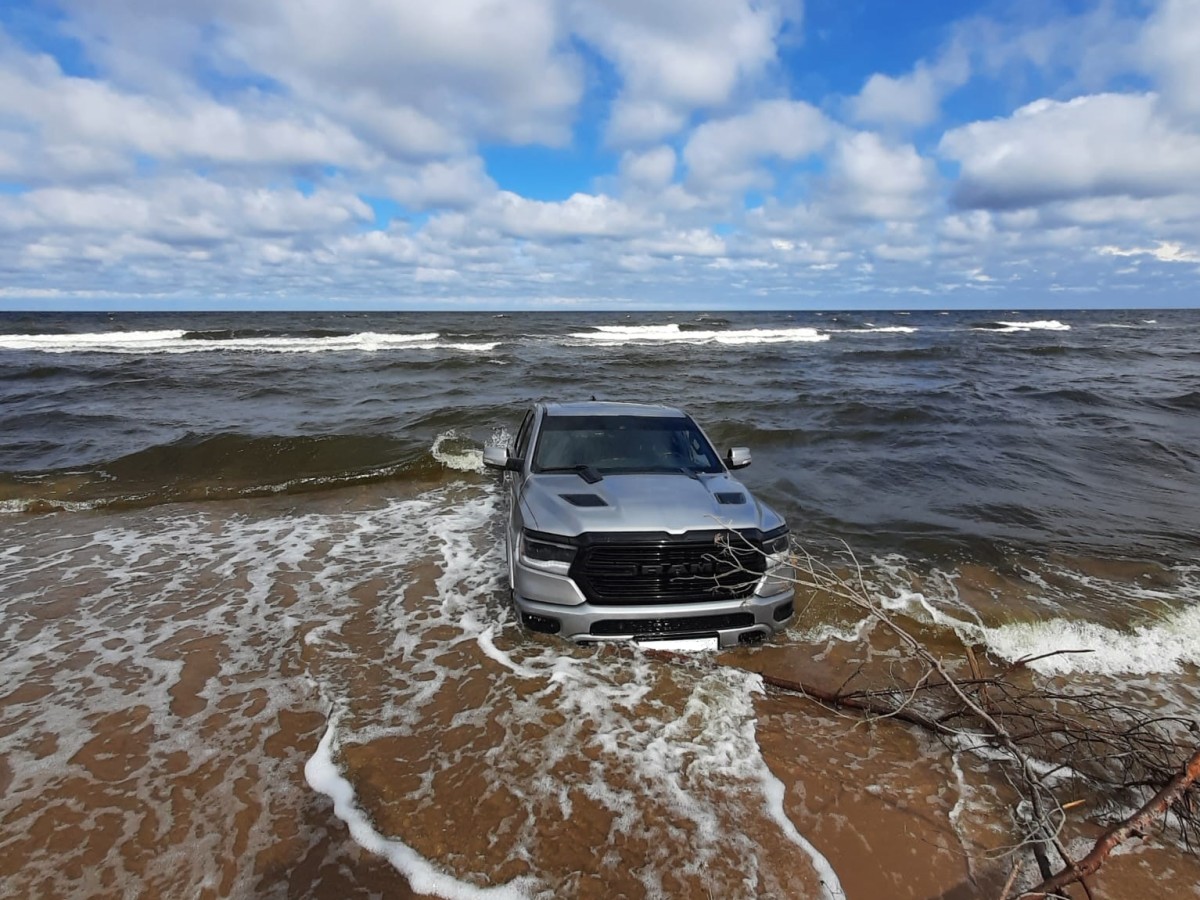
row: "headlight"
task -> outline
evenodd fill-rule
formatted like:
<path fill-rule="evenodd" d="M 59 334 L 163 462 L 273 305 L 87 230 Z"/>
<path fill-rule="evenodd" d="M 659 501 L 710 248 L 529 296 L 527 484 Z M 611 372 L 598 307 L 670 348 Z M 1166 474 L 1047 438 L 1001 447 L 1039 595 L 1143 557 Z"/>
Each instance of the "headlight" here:
<path fill-rule="evenodd" d="M 763 549 L 768 554 L 775 555 L 786 554 L 790 548 L 790 535 L 786 526 L 767 533 L 764 537 L 763 542 Z"/>
<path fill-rule="evenodd" d="M 554 541 L 541 536 L 534 536 L 527 532 L 523 532 L 521 544 L 521 561 L 528 566 L 557 573 L 566 574 L 576 554 L 576 548 L 568 544 Z"/>
<path fill-rule="evenodd" d="M 790 534 L 787 527 L 783 526 L 765 534 L 763 540 L 763 549 L 766 556 L 766 567 L 769 572 L 786 564 L 790 554 Z"/>

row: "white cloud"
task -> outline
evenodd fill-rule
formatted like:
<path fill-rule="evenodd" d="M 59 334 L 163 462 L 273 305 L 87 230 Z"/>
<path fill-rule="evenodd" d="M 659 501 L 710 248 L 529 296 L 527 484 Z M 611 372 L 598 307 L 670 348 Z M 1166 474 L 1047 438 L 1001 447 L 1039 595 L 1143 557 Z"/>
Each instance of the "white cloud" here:
<path fill-rule="evenodd" d="M 650 229 L 663 226 L 662 215 L 642 211 L 609 196 L 577 193 L 565 200 L 556 202 L 531 200 L 507 191 L 501 191 L 479 210 L 479 221 L 493 226 L 501 233 L 517 238 L 553 241 L 587 238 L 621 238 L 643 233 Z"/>
<path fill-rule="evenodd" d="M 916 127 L 930 124 L 939 117 L 941 99 L 951 91 L 965 83 L 969 75 L 969 64 L 965 53 L 959 46 L 952 46 L 933 65 L 921 60 L 908 74 L 896 78 L 877 72 L 869 78 L 858 95 L 851 102 L 851 113 L 858 121 L 881 125 Z"/>
<path fill-rule="evenodd" d="M 413 274 L 414 280 L 419 284 L 440 284 L 462 281 L 462 275 L 458 271 L 451 269 L 430 268 L 418 265 Z"/>
<path fill-rule="evenodd" d="M 73 174 L 110 174 L 129 169 L 119 154 L 142 154 L 160 160 L 185 159 L 221 164 L 320 164 L 367 165 L 371 155 L 355 137 L 320 117 L 303 118 L 290 111 L 238 109 L 201 96 L 176 97 L 170 101 L 122 92 L 102 81 L 64 75 L 55 61 L 47 56 L 15 58 L 10 54 L 0 72 L 0 114 L 36 137 L 16 140 L 23 151 L 17 167 L 31 175 L 69 177 Z"/>
<path fill-rule="evenodd" d="M 839 266 L 852 262 L 856 255 L 847 245 L 827 234 L 827 235 L 795 239 L 771 238 L 763 248 L 773 256 L 786 263 L 820 271 L 836 270 Z"/>
<path fill-rule="evenodd" d="M 330 249 L 337 259 L 355 259 L 392 264 L 414 264 L 422 260 L 424 254 L 420 245 L 413 237 L 402 230 L 394 227 L 387 230 L 377 230 L 341 237 L 332 242 Z"/>
<path fill-rule="evenodd" d="M 1020 86 L 1027 77 L 1029 67 L 1050 78 L 1066 93 L 1094 93 L 1106 86 L 1114 76 L 1129 72 L 1136 62 L 1136 43 L 1143 21 L 1136 15 L 1127 13 L 1128 4 L 1100 1 L 1074 14 L 1064 14 L 1048 5 L 1020 7 L 1012 5 L 1003 20 L 974 16 L 954 26 L 954 41 L 971 55 L 974 68 L 993 77 L 1009 88 Z"/>
<path fill-rule="evenodd" d="M 811 72 L 823 49 L 811 41 L 781 59 L 778 45 L 799 21 L 799 0 L 447 0 L 363 0 L 350 15 L 336 0 L 65 0 L 64 33 L 81 41 L 82 56 L 61 64 L 0 38 L 0 269 L 34 289 L 83 296 L 101 285 L 145 296 L 318 296 L 357 298 L 621 297 L 646 304 L 661 296 L 782 298 L 983 285 L 1097 284 L 1120 267 L 1188 278 L 1195 260 L 1200 222 L 1200 124 L 1195 115 L 1197 0 L 1163 0 L 1146 23 L 1132 20 L 1127 5 L 1101 2 L 1081 15 L 1057 18 L 1040 9 L 946 24 L 943 49 L 887 73 L 860 72 L 858 96 L 820 95 Z M 949 93 L 962 88 L 967 109 L 971 77 L 989 79 L 988 102 L 1043 93 L 1050 98 L 948 131 L 938 147 L 945 170 L 939 174 L 924 140 Z M 512 172 L 526 184 L 556 158 L 568 162 L 533 198 L 513 191 Z M 558 153 L 492 155 L 497 144 L 565 145 Z M 396 221 L 380 226 L 364 197 L 398 203 Z"/>
<path fill-rule="evenodd" d="M 62 235 L 77 233 L 105 236 L 138 236 L 168 245 L 203 246 L 250 236 L 306 235 L 333 232 L 351 223 L 370 219 L 371 209 L 355 195 L 321 189 L 307 196 L 296 190 L 238 189 L 193 176 L 159 180 L 133 188 L 110 186 L 82 188 L 48 187 L 13 196 L 0 197 L 0 230 L 19 230 L 31 235 Z"/>
<path fill-rule="evenodd" d="M 0 177 L 8 180 L 35 184 L 118 179 L 132 174 L 136 169 L 136 163 L 127 150 L 69 141 L 50 143 L 33 129 L 25 131 L 0 129 Z"/>
<path fill-rule="evenodd" d="M 645 100 L 625 99 L 614 104 L 608 126 L 608 130 L 614 144 L 632 144 L 652 142 L 683 131 L 688 122 L 689 110 L 656 100 Z"/>
<path fill-rule="evenodd" d="M 776 59 L 775 39 L 785 19 L 798 17 L 796 10 L 776 0 L 624 0 L 568 0 L 574 30 L 611 60 L 623 80 L 609 126 L 609 138 L 617 144 L 658 140 L 679 131 L 693 110 L 716 108 L 728 102 L 740 85 L 761 75 Z"/>
<path fill-rule="evenodd" d="M 961 174 L 954 196 L 963 207 L 1014 208 L 1073 198 L 1128 195 L 1134 197 L 1161 196 L 1200 188 L 1200 135 L 1178 129 L 1162 111 L 1155 94 L 1097 94 L 1066 101 L 1040 100 L 1019 109 L 1009 118 L 978 122 L 945 133 L 939 152 L 961 164 Z"/>
<path fill-rule="evenodd" d="M 485 199 L 496 191 L 496 184 L 487 174 L 482 160 L 476 156 L 433 162 L 417 167 L 406 173 L 389 177 L 386 181 L 389 195 L 411 209 L 424 210 L 433 208 L 450 209 L 461 209 L 473 206 Z"/>
<path fill-rule="evenodd" d="M 820 110 L 802 101 L 761 101 L 744 114 L 707 122 L 695 129 L 683 152 L 691 181 L 705 187 L 719 189 L 740 189 L 763 181 L 754 166 L 761 160 L 772 159 L 794 162 L 810 156 L 824 148 L 836 129 Z"/>
<path fill-rule="evenodd" d="M 870 254 L 874 259 L 890 262 L 913 263 L 926 261 L 931 255 L 933 249 L 925 244 L 884 242 L 875 245 L 870 250 Z"/>
<path fill-rule="evenodd" d="M 553 0 L 442 0 L 436 4 L 379 0 L 357 4 L 352 15 L 337 0 L 259 0 L 224 42 L 225 52 L 256 67 L 332 115 L 342 114 L 358 128 L 370 127 L 378 114 L 391 122 L 387 135 L 393 152 L 421 154 L 462 149 L 456 145 L 434 146 L 423 132 L 431 122 L 459 135 L 487 135 L 517 142 L 564 143 L 569 137 L 570 117 L 583 89 L 578 58 L 568 48 L 558 6 Z"/>
<path fill-rule="evenodd" d="M 1140 36 L 1139 47 L 1142 65 L 1159 77 L 1163 96 L 1172 112 L 1194 121 L 1200 121 L 1200 0 L 1163 0 L 1155 14 L 1150 18 Z"/>
<path fill-rule="evenodd" d="M 642 189 L 661 189 L 671 183 L 674 177 L 677 160 L 675 151 L 671 146 L 662 145 L 642 152 L 628 151 L 622 155 L 620 162 L 620 174 L 624 182 L 634 187 Z"/>
<path fill-rule="evenodd" d="M 565 143 L 569 139 L 571 118 L 583 91 L 582 64 L 568 41 L 559 0 L 445 0 L 435 3 L 364 0 L 351 11 L 336 0 L 155 0 L 112 0 L 99 7 L 84 0 L 71 0 L 74 14 L 71 27 L 106 74 L 147 94 L 179 93 L 196 69 L 215 71 L 255 84 L 266 80 L 272 90 L 329 118 L 397 157 L 416 159 L 468 150 L 481 137 L 521 142 Z"/>
<path fill-rule="evenodd" d="M 941 92 L 927 66 L 919 66 L 909 74 L 896 78 L 877 73 L 872 75 L 853 102 L 852 111 L 856 120 L 878 124 L 900 123 L 904 125 L 919 126 L 928 124 L 937 118 Z"/>
<path fill-rule="evenodd" d="M 189 93 L 193 88 L 192 65 L 205 56 L 207 37 L 230 11 L 236 10 L 236 0 L 106 0 L 102 4 L 89 0 L 57 0 L 55 5 L 65 13 L 61 25 L 64 33 L 81 44 L 89 61 L 103 74 L 104 79 L 122 90 L 164 99 Z M 213 70 L 228 71 L 229 65 L 211 58 Z"/>
<path fill-rule="evenodd" d="M 726 242 L 708 229 L 692 229 L 685 231 L 673 231 L 658 236 L 638 239 L 631 241 L 629 246 L 635 254 L 642 254 L 653 257 L 665 256 L 720 257 L 725 255 L 727 251 Z"/>
<path fill-rule="evenodd" d="M 1103 255 L 1122 257 L 1136 257 L 1147 256 L 1162 262 L 1178 262 L 1196 264 L 1200 264 L 1200 252 L 1194 249 L 1188 249 L 1178 242 L 1159 241 L 1155 247 L 1135 247 L 1127 249 L 1109 245 L 1098 248 L 1098 252 Z"/>
<path fill-rule="evenodd" d="M 1075 226 L 1089 227 L 1110 226 L 1129 229 L 1144 226 L 1162 234 L 1177 232 L 1192 233 L 1200 219 L 1200 195 L 1182 192 L 1172 195 L 1145 197 L 1119 196 L 1091 196 L 1056 202 L 1039 207 L 1034 218 L 1022 222 L 1022 226 L 1031 228 L 1044 227 Z"/>
<path fill-rule="evenodd" d="M 996 231 L 992 213 L 987 210 L 972 210 L 945 216 L 938 225 L 938 235 L 947 242 L 968 244 L 979 244 L 994 239 Z"/>
<path fill-rule="evenodd" d="M 932 198 L 934 183 L 934 167 L 931 161 L 920 156 L 912 145 L 889 145 L 878 135 L 866 131 L 842 137 L 836 142 L 829 164 L 830 173 L 823 199 L 836 214 L 853 218 L 885 220 L 911 219 L 925 212 Z"/>

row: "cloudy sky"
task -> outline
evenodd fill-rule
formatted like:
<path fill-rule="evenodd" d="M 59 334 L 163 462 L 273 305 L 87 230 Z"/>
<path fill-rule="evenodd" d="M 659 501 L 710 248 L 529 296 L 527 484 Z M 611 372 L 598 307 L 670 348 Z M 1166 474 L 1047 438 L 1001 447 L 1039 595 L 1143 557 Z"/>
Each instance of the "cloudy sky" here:
<path fill-rule="evenodd" d="M 1200 0 L 454 0 L 6 0 L 0 8 L 0 308 L 47 306 L 657 307 L 1033 307 L 1197 305 L 1200 283 Z"/>

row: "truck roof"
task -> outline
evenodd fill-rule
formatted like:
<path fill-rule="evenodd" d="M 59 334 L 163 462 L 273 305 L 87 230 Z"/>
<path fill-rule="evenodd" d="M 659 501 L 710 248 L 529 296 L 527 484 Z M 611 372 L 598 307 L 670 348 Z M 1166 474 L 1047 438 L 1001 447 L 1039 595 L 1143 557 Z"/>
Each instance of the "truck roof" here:
<path fill-rule="evenodd" d="M 607 401 L 582 401 L 565 403 L 548 403 L 544 405 L 546 416 L 616 416 L 675 417 L 684 418 L 685 414 L 676 408 L 660 405 Z"/>

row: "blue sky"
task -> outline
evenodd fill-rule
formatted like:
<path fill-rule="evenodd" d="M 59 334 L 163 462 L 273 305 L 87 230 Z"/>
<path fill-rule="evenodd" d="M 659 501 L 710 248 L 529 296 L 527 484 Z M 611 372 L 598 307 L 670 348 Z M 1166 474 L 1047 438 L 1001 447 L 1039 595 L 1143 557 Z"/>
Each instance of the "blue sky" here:
<path fill-rule="evenodd" d="M 1030 0 L 896 3 L 892 0 L 387 0 L 80 0 L 10 3 L 0 7 L 0 309 L 165 307 L 544 308 L 825 308 L 1195 306 L 1200 277 L 1200 0 Z"/>

